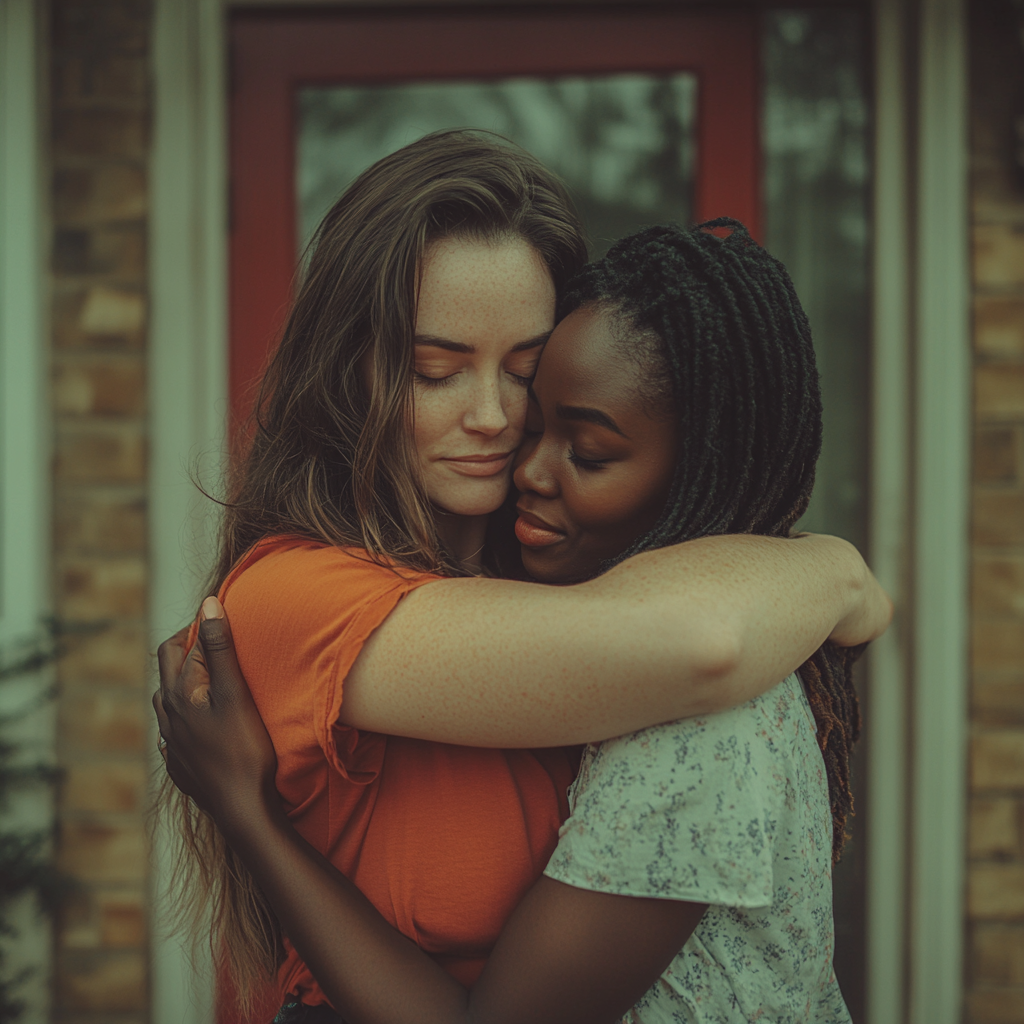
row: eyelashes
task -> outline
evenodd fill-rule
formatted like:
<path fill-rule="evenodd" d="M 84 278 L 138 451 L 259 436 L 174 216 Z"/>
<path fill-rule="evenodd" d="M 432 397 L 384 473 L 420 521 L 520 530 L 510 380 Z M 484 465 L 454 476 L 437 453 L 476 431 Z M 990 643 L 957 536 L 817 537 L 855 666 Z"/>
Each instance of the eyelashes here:
<path fill-rule="evenodd" d="M 578 455 L 574 449 L 570 448 L 568 457 L 570 462 L 579 468 L 589 471 L 597 471 L 605 468 L 608 460 L 600 460 L 586 459 Z"/>
<path fill-rule="evenodd" d="M 414 370 L 414 380 L 425 387 L 438 389 L 448 387 L 454 384 L 457 374 L 454 374 L 442 377 L 432 377 Z"/>
<path fill-rule="evenodd" d="M 441 377 L 433 377 L 414 370 L 414 378 L 417 383 L 429 388 L 441 388 L 453 385 L 459 374 L 455 373 Z M 533 380 L 533 375 L 527 376 L 505 371 L 518 386 L 529 388 Z"/>

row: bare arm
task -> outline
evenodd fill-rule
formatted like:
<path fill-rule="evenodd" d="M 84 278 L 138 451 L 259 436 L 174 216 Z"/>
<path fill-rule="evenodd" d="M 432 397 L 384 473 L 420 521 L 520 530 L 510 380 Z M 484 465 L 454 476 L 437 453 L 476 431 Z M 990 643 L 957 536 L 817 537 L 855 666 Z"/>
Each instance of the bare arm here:
<path fill-rule="evenodd" d="M 525 747 L 565 745 L 608 738 L 662 722 L 735 706 L 767 690 L 802 664 L 827 638 L 849 645 L 870 641 L 887 627 L 892 607 L 852 545 L 835 538 L 814 535 L 792 540 L 746 536 L 705 538 L 637 556 L 591 582 L 565 587 L 480 579 L 447 580 L 425 586 L 406 597 L 370 639 L 347 678 L 340 720 L 359 729 L 474 746 Z"/>
<path fill-rule="evenodd" d="M 298 835 L 282 811 L 274 785 L 276 762 L 272 745 L 237 666 L 226 618 L 204 622 L 201 635 L 209 676 L 202 656 L 193 651 L 186 659 L 182 635 L 163 644 L 160 651 L 161 691 L 154 699 L 172 780 L 211 814 L 268 899 L 286 933 L 336 1009 L 352 1024 L 553 1024 L 612 1024 L 645 992 L 681 948 L 704 912 L 704 904 L 616 896 L 578 889 L 544 877 L 538 881 L 509 919 L 478 983 L 469 993 L 408 939 L 392 928 L 348 880 Z"/>

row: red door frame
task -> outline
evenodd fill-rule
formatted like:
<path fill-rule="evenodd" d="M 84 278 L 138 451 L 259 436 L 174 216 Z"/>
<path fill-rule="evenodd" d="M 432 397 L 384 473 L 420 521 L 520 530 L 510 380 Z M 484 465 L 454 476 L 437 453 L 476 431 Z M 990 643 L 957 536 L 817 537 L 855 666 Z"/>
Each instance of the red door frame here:
<path fill-rule="evenodd" d="M 501 10 L 463 9 L 390 12 L 239 12 L 230 19 L 232 70 L 230 110 L 231 231 L 230 236 L 230 388 L 233 422 L 248 410 L 253 382 L 259 377 L 291 301 L 296 262 L 295 142 L 294 97 L 297 88 L 308 84 L 392 82 L 435 79 L 491 79 L 525 75 L 694 72 L 698 77 L 697 154 L 694 209 L 699 220 L 726 214 L 744 221 L 757 237 L 760 222 L 757 16 L 743 13 L 707 14 L 657 10 L 605 10 L 581 8 Z"/>

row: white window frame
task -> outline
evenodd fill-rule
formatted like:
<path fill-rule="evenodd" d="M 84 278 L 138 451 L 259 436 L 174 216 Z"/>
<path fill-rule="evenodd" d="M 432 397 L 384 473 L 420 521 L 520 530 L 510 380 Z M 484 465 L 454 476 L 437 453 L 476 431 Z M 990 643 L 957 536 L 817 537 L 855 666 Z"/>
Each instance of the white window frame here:
<path fill-rule="evenodd" d="M 228 406 L 227 363 L 227 270 L 226 55 L 221 0 L 155 0 L 153 55 L 155 87 L 151 193 L 149 401 L 151 432 L 149 527 L 151 558 L 150 611 L 151 649 L 191 619 L 197 609 L 200 581 L 196 568 L 210 565 L 216 522 L 210 502 L 198 493 L 191 476 L 197 469 L 205 485 L 216 490 L 220 483 Z M 154 836 L 152 887 L 155 924 L 152 937 L 151 1011 L 153 1024 L 213 1024 L 215 1016 L 214 980 L 207 949 L 169 932 L 166 896 L 171 872 L 172 844 L 160 829 Z"/>
<path fill-rule="evenodd" d="M 50 609 L 50 446 L 47 372 L 48 352 L 44 306 L 46 276 L 42 190 L 45 181 L 41 156 L 41 117 L 39 5 L 30 0 L 0 0 L 0 642 L 5 648 L 42 637 L 44 620 Z M 35 914 L 33 902 L 28 898 L 11 913 L 19 936 L 5 944 L 11 971 L 30 966 L 34 972 L 19 993 L 27 1003 L 26 1021 L 39 1024 L 48 1019 L 50 998 L 50 927 Z M 19 737 L 39 758 L 52 758 L 54 711 L 47 705 L 18 722 Z M 53 802 L 34 791 L 8 808 L 4 824 L 18 828 L 45 829 L 53 822 Z M 1 710 L 8 712 L 33 703 L 53 677 L 46 669 L 22 682 L 3 687 Z"/>
<path fill-rule="evenodd" d="M 963 0 L 874 0 L 875 168 L 873 235 L 873 341 L 871 559 L 879 577 L 898 601 L 895 627 L 871 650 L 867 816 L 867 1003 L 869 1024 L 959 1024 L 962 1006 L 964 833 L 966 758 L 969 366 L 967 208 L 966 32 Z M 188 617 L 195 597 L 184 553 L 186 546 L 208 543 L 185 471 L 191 457 L 222 447 L 227 406 L 226 249 L 227 200 L 225 7 L 264 7 L 262 0 L 156 0 L 156 129 L 153 178 L 151 386 L 152 429 L 151 522 L 153 569 L 151 599 L 154 640 L 165 636 Z M 186 953 L 158 933 L 154 941 L 153 1024 L 207 1024 L 213 1017 L 212 984 L 194 981 Z M 324 6 L 354 6 L 344 0 L 320 0 Z"/>

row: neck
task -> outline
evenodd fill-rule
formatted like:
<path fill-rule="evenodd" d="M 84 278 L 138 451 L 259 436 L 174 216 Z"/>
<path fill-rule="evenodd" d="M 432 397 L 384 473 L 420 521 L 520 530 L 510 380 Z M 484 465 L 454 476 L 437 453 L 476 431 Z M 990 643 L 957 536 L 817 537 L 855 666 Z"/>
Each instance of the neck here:
<path fill-rule="evenodd" d="M 461 569 L 478 574 L 482 567 L 482 556 L 486 535 L 488 515 L 469 516 L 459 515 L 436 508 L 435 513 L 436 529 L 444 547 Z"/>

